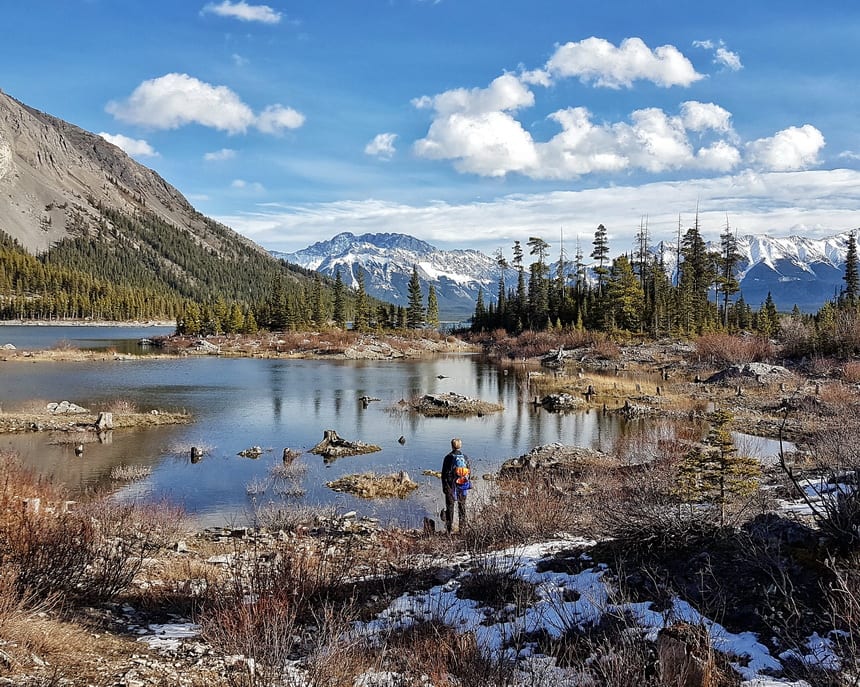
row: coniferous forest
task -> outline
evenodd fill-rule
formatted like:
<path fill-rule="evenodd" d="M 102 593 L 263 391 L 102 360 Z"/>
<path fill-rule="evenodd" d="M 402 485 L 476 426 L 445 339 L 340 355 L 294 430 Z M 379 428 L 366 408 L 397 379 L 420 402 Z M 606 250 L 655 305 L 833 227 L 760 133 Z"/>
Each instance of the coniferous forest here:
<path fill-rule="evenodd" d="M 697 222 L 680 236 L 672 264 L 667 264 L 664 250 L 651 251 L 647 229 L 644 224 L 635 238 L 635 249 L 611 259 L 607 231 L 601 223 L 595 231 L 588 263 L 580 245 L 572 262 L 563 254 L 553 266 L 547 262 L 548 242 L 531 236 L 525 245 L 533 259 L 528 265 L 522 243 L 515 240 L 510 261 L 498 250 L 495 256 L 501 272 L 494 301 L 488 304 L 482 292 L 478 296 L 471 328 L 475 332 L 568 330 L 604 332 L 618 336 L 640 335 L 655 338 L 670 336 L 693 337 L 704 334 L 749 332 L 769 338 L 779 336 L 796 353 L 848 353 L 860 350 L 860 337 L 852 334 L 860 325 L 860 279 L 858 275 L 856 239 L 853 232 L 848 239 L 844 288 L 815 314 L 803 314 L 796 306 L 789 315 L 778 313 L 770 292 L 762 304 L 749 304 L 743 299 L 736 275 L 740 259 L 734 234 L 727 226 L 720 236 L 719 251 L 708 250 Z M 508 287 L 509 269 L 516 275 L 516 288 Z"/>

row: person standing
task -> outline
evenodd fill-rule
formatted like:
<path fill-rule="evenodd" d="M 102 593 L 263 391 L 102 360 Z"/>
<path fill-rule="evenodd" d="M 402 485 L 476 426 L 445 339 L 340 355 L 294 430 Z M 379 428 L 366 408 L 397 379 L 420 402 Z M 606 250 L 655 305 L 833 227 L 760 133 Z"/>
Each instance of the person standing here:
<path fill-rule="evenodd" d="M 454 504 L 457 504 L 459 531 L 463 530 L 466 523 L 466 499 L 470 486 L 470 469 L 468 459 L 462 452 L 462 440 L 454 437 L 451 441 L 451 451 L 444 457 L 441 472 L 442 487 L 445 500 L 444 520 L 447 533 L 451 533 L 453 528 L 454 510 Z"/>

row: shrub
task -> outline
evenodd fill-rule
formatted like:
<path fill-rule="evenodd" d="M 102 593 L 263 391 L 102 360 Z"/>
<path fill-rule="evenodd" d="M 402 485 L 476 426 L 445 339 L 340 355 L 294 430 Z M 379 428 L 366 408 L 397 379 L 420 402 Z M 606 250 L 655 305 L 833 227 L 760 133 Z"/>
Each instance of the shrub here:
<path fill-rule="evenodd" d="M 695 341 L 695 348 L 700 361 L 719 366 L 741 364 L 771 360 L 775 354 L 775 348 L 769 340 L 763 337 L 739 336 L 717 333 L 700 335 Z"/>

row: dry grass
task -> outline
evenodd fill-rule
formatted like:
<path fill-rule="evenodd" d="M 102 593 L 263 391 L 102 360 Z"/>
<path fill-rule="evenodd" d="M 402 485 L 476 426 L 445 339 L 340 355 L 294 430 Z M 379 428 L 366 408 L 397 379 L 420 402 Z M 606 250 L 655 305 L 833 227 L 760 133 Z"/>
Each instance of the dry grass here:
<path fill-rule="evenodd" d="M 695 341 L 695 349 L 700 361 L 712 365 L 719 366 L 769 361 L 773 359 L 776 353 L 774 345 L 768 340 L 762 337 L 739 336 L 717 333 L 700 335 Z"/>
<path fill-rule="evenodd" d="M 110 472 L 110 478 L 115 481 L 121 481 L 130 482 L 145 479 L 151 475 L 153 470 L 151 465 L 119 465 L 113 467 Z"/>
<path fill-rule="evenodd" d="M 105 412 L 110 412 L 119 415 L 137 414 L 140 411 L 136 403 L 127 399 L 116 398 L 108 401 L 103 404 L 102 409 Z"/>

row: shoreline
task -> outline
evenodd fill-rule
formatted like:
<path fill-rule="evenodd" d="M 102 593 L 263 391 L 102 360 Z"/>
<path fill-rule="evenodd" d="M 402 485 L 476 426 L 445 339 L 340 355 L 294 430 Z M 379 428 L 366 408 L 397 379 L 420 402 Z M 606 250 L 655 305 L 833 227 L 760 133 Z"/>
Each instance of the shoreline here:
<path fill-rule="evenodd" d="M 37 320 L 0 320 L 0 326 L 51 327 L 110 327 L 139 328 L 162 327 L 176 327 L 176 321 L 160 321 L 156 320 L 138 321 L 125 321 L 119 322 L 115 321 L 93 320 L 55 320 L 51 321 Z"/>

